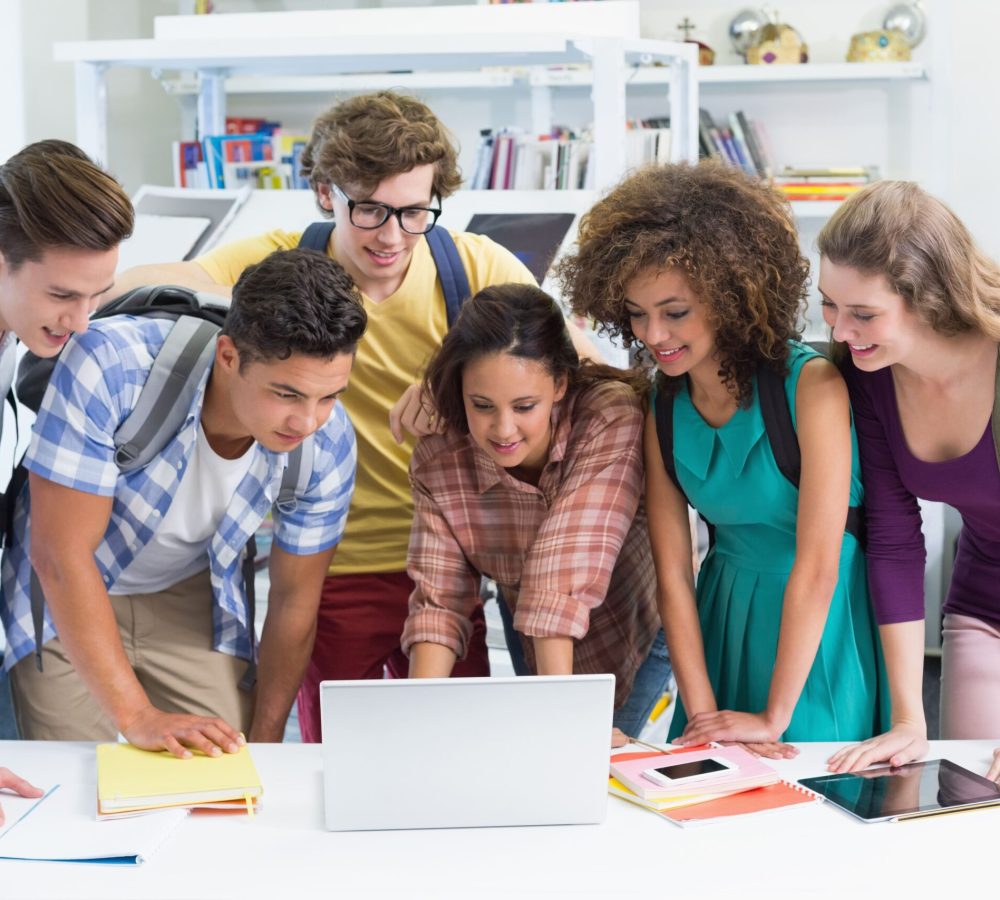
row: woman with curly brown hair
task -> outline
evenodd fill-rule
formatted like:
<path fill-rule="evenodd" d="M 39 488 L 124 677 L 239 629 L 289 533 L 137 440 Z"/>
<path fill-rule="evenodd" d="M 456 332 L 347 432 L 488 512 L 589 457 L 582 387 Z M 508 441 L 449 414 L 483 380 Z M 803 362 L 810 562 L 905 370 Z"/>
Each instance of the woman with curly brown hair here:
<path fill-rule="evenodd" d="M 860 505 L 862 491 L 846 387 L 834 366 L 796 340 L 808 274 L 788 206 L 769 188 L 726 166 L 705 163 L 644 169 L 623 182 L 593 208 L 582 223 L 577 254 L 565 262 L 561 272 L 573 310 L 592 317 L 658 367 L 656 397 L 645 426 L 647 505 L 662 617 L 681 697 L 669 734 L 683 743 L 722 740 L 745 742 L 753 751 L 777 758 L 797 752 L 782 740 L 831 740 L 876 734 L 882 719 L 878 644 L 868 596 L 863 553 L 854 534 L 844 533 L 849 508 Z M 780 471 L 764 426 L 757 380 L 776 377 L 778 398 L 787 400 L 801 451 L 801 473 L 797 489 Z M 715 538 L 694 586 L 686 500 L 713 526 Z M 672 426 L 672 449 L 659 441 L 655 411 L 661 403 Z"/>

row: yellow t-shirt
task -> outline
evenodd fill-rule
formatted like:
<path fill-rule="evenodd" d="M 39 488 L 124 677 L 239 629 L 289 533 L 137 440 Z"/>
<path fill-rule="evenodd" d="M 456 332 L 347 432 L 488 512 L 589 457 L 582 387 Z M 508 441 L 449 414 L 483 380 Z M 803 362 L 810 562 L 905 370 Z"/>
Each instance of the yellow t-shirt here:
<path fill-rule="evenodd" d="M 407 469 L 414 445 L 412 437 L 397 446 L 388 426 L 388 413 L 407 387 L 418 381 L 448 329 L 443 293 L 427 242 L 421 240 L 415 247 L 405 278 L 397 291 L 379 304 L 363 297 L 369 325 L 359 347 L 349 386 L 341 399 L 356 429 L 358 449 L 356 487 L 344 536 L 339 546 L 329 573 L 346 574 L 405 571 L 413 508 Z M 469 233 L 452 233 L 473 294 L 486 286 L 510 282 L 535 284 L 530 271 L 511 253 L 487 237 Z M 277 230 L 222 246 L 196 260 L 217 283 L 233 285 L 243 270 L 275 250 L 297 247 L 301 234 Z"/>

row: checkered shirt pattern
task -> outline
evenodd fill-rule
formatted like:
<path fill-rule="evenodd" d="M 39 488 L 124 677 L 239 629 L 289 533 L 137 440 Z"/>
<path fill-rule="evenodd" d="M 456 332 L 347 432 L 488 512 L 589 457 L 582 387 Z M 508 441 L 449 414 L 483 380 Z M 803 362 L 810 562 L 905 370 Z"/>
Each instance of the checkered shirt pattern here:
<path fill-rule="evenodd" d="M 121 316 L 93 323 L 87 331 L 71 339 L 56 364 L 35 425 L 25 463 L 29 471 L 58 484 L 83 492 L 114 497 L 109 525 L 94 558 L 105 584 L 110 587 L 154 534 L 178 487 L 195 446 L 208 374 L 204 376 L 181 430 L 145 468 L 123 474 L 114 462 L 114 433 L 133 409 L 154 360 L 172 324 L 170 320 Z M 356 447 L 353 427 L 340 404 L 314 436 L 313 469 L 303 494 L 282 510 L 275 504 L 288 454 L 270 452 L 257 443 L 252 446 L 253 461 L 209 543 L 208 559 L 214 598 L 214 649 L 249 660 L 253 653 L 240 563 L 246 543 L 273 505 L 274 543 L 293 555 L 309 555 L 325 551 L 340 542 L 354 485 Z M 8 669 L 35 649 L 30 600 L 30 524 L 28 491 L 19 498 L 11 545 L 2 562 L 3 596 L 0 611 L 8 645 L 5 664 Z M 56 634 L 47 612 L 42 639 L 47 642 Z"/>
<path fill-rule="evenodd" d="M 634 391 L 619 382 L 606 381 L 571 393 L 553 410 L 550 456 L 536 487 L 516 479 L 498 465 L 466 435 L 425 437 L 418 445 L 409 468 L 416 508 L 408 556 L 408 572 L 416 583 L 401 644 L 406 652 L 414 642 L 438 642 L 464 657 L 471 632 L 469 617 L 479 598 L 480 575 L 495 579 L 513 611 L 515 629 L 526 637 L 567 636 L 574 638 L 574 672 L 616 674 L 616 705 L 627 699 L 637 669 L 647 656 L 659 626 L 656 602 L 656 584 L 643 503 L 642 412 Z M 524 641 L 527 663 L 534 669 L 532 641 Z"/>

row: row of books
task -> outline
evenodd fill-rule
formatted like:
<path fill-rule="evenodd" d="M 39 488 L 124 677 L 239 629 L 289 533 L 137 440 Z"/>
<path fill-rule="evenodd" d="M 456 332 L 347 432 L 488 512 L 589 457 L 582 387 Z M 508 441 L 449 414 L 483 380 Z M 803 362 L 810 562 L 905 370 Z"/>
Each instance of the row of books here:
<path fill-rule="evenodd" d="M 514 128 L 504 128 L 495 132 L 491 129 L 481 129 L 474 171 L 468 186 L 472 189 L 483 190 L 579 189 L 586 184 L 591 141 L 562 129 L 536 137 L 528 136 Z"/>
<path fill-rule="evenodd" d="M 539 136 L 529 136 L 515 128 L 504 128 L 499 130 L 485 129 L 481 130 L 475 167 L 468 187 L 479 190 L 525 190 L 542 189 L 553 190 L 593 188 L 593 168 L 589 165 L 593 151 L 593 141 L 589 131 L 578 136 L 568 129 L 560 128 Z M 668 118 L 628 120 L 625 142 L 626 166 L 631 169 L 649 163 L 669 162 L 671 150 L 671 134 Z"/>
<path fill-rule="evenodd" d="M 877 167 L 838 167 L 804 168 L 786 167 L 772 179 L 772 185 L 790 200 L 805 201 L 842 201 L 861 190 L 864 186 L 879 179 Z"/>
<path fill-rule="evenodd" d="M 308 181 L 301 175 L 301 157 L 308 139 L 304 135 L 285 134 L 275 132 L 237 133 L 205 136 L 201 141 L 178 141 L 173 143 L 172 154 L 174 185 L 178 187 L 203 188 L 238 188 L 248 185 L 255 188 L 270 189 L 309 188 Z"/>
<path fill-rule="evenodd" d="M 609 793 L 643 807 L 681 827 L 706 824 L 738 816 L 787 808 L 821 801 L 820 796 L 802 786 L 781 779 L 773 768 L 738 746 L 704 745 L 666 751 L 626 749 L 611 755 Z M 678 764 L 694 764 L 690 768 L 699 767 L 708 760 L 718 772 L 710 775 L 678 778 L 676 784 L 661 784 L 651 781 L 647 773 L 662 767 L 664 771 L 676 770 Z"/>
<path fill-rule="evenodd" d="M 741 110 L 730 114 L 725 124 L 719 125 L 707 109 L 699 109 L 699 155 L 723 160 L 763 179 L 770 179 L 772 175 L 772 162 L 765 135 L 759 123 L 749 120 Z"/>

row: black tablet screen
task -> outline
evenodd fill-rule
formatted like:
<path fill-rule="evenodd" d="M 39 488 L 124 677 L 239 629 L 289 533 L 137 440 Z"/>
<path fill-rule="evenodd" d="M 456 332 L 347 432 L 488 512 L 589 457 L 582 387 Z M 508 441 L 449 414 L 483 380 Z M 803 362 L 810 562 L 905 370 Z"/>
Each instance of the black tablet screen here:
<path fill-rule="evenodd" d="M 834 774 L 801 779 L 801 783 L 862 819 L 882 819 L 1000 800 L 1000 786 L 948 760 L 935 760 L 908 764 L 900 767 L 882 767 L 855 774 Z"/>

